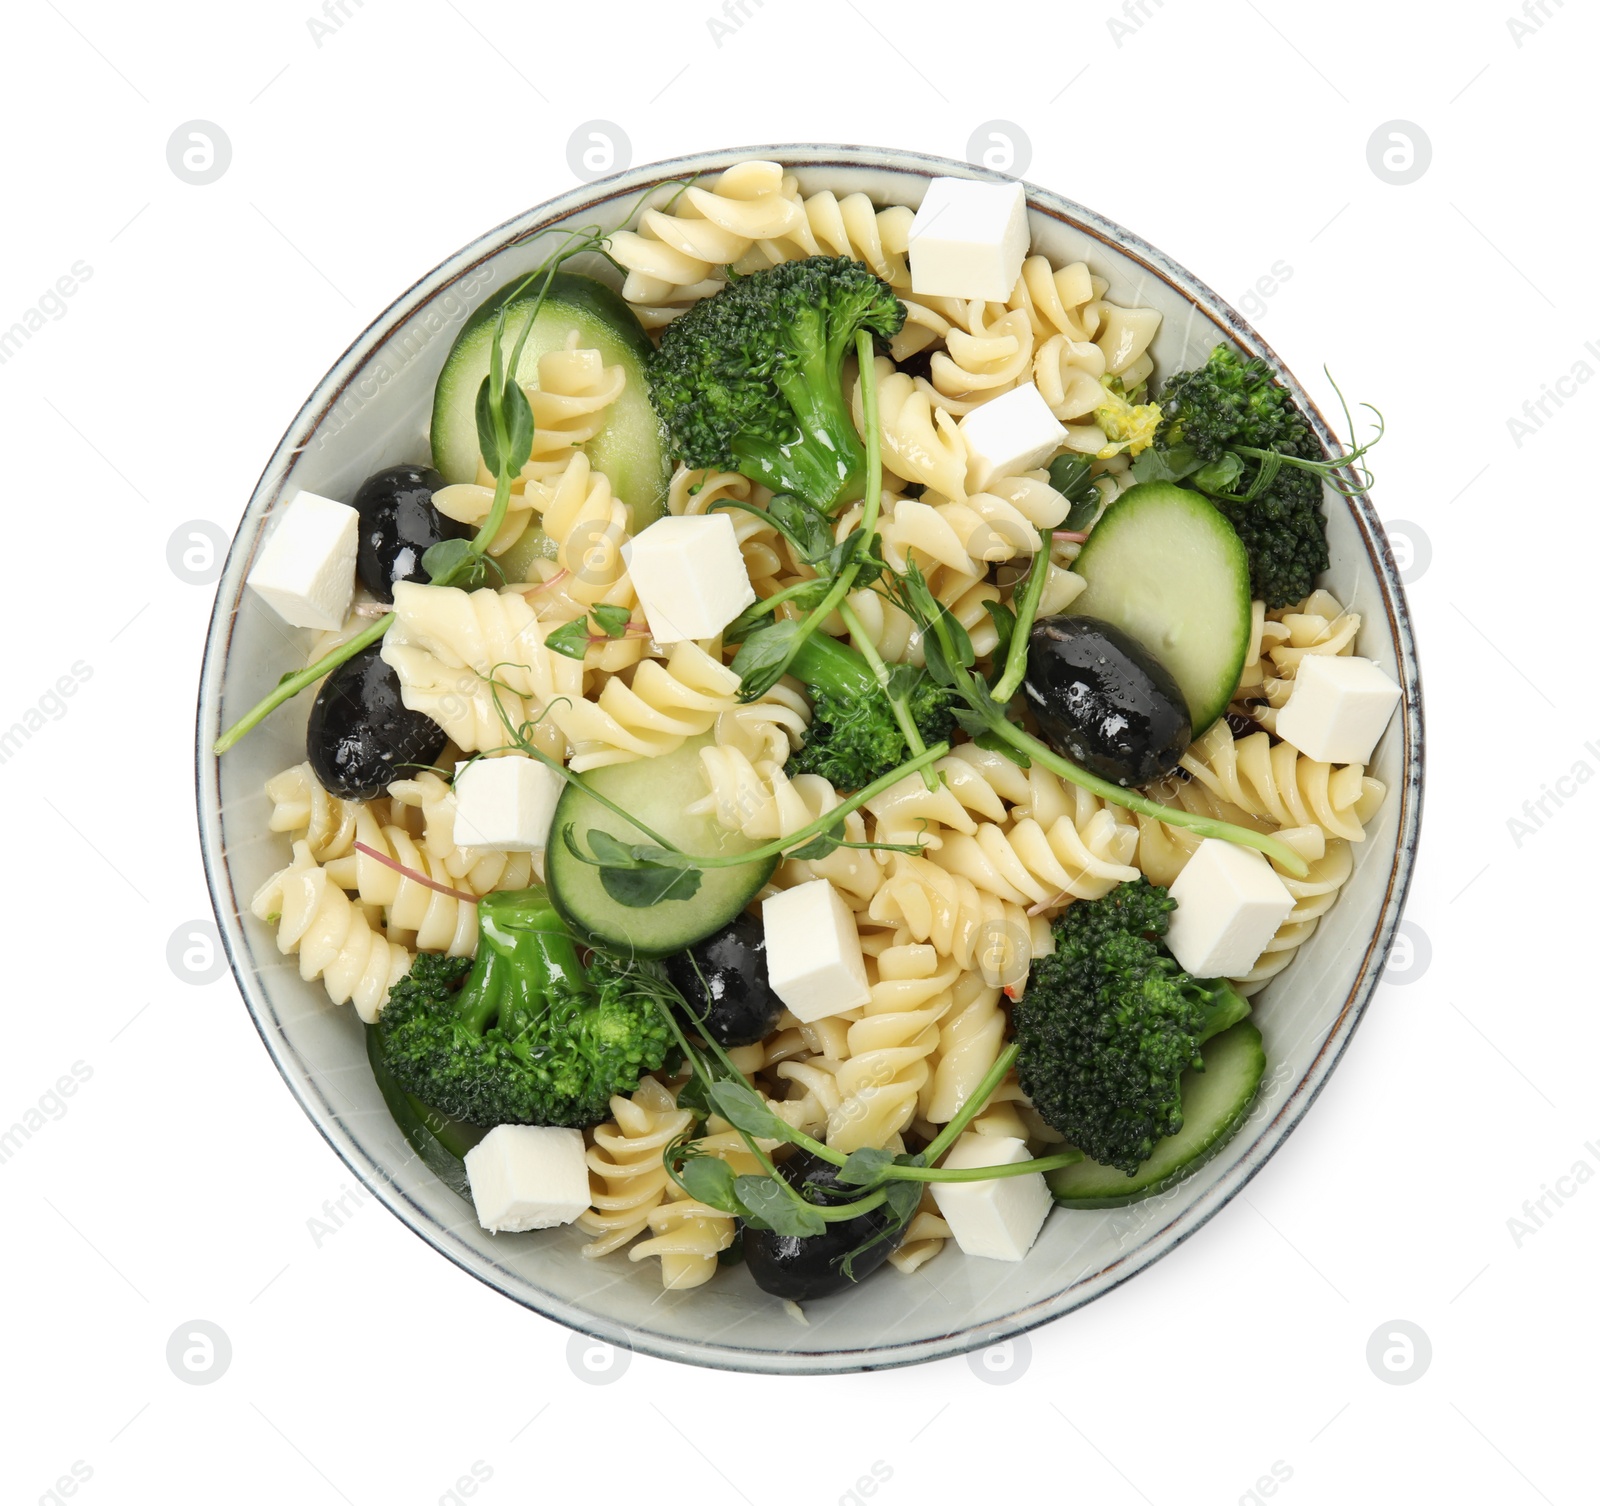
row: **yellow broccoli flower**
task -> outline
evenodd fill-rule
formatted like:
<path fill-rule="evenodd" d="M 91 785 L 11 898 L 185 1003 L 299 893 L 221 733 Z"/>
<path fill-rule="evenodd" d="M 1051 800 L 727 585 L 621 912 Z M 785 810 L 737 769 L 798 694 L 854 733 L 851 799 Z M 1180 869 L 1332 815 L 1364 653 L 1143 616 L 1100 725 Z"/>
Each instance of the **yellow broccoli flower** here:
<path fill-rule="evenodd" d="M 1161 415 L 1159 404 L 1153 402 L 1136 405 L 1127 400 L 1120 377 L 1102 377 L 1105 395 L 1094 411 L 1094 418 L 1110 443 L 1096 453 L 1098 459 L 1107 459 L 1124 451 L 1135 457 L 1153 443 Z"/>

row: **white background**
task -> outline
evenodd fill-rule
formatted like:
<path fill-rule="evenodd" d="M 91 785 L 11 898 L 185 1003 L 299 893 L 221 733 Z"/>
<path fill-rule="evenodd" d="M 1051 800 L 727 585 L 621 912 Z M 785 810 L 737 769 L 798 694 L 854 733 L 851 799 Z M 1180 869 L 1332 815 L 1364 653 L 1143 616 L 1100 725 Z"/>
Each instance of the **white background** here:
<path fill-rule="evenodd" d="M 1518 443 L 1506 424 L 1600 340 L 1592 261 L 1596 23 L 1582 5 L 1536 0 L 1514 36 L 1509 1 L 1437 7 L 1381 0 L 1132 0 L 1128 17 L 1085 3 L 886 6 L 770 0 L 713 37 L 706 0 L 561 8 L 490 0 L 371 0 L 314 38 L 304 0 L 241 5 L 16 0 L 5 21 L 8 222 L 0 248 L 0 329 L 82 260 L 93 273 L 0 369 L 7 477 L 6 654 L 0 725 L 10 725 L 80 661 L 93 676 L 3 767 L 11 842 L 0 1126 L 20 1117 L 80 1061 L 93 1075 L 1 1168 L 6 1374 L 0 1470 L 5 1501 L 36 1502 L 78 1463 L 83 1502 L 456 1503 L 475 1463 L 481 1502 L 648 1497 L 697 1505 L 855 1501 L 876 1462 L 876 1501 L 1042 1499 L 1169 1506 L 1258 1501 L 1311 1502 L 1592 1502 L 1597 1184 L 1556 1183 L 1579 1159 L 1600 1170 L 1592 860 L 1600 791 L 1586 783 L 1518 843 L 1507 822 L 1580 761 L 1600 771 L 1600 711 L 1593 706 L 1594 493 L 1588 463 L 1600 392 L 1584 386 Z M 1157 244 L 1243 307 L 1322 398 L 1321 365 L 1389 417 L 1375 497 L 1410 567 L 1427 694 L 1429 764 L 1424 847 L 1407 919 L 1427 944 L 1398 959 L 1338 1073 L 1294 1138 L 1236 1202 L 1170 1259 L 1011 1354 L 879 1374 L 810 1381 L 737 1378 L 638 1358 L 606 1387 L 578 1383 L 565 1333 L 458 1272 L 370 1202 L 318 1242 L 308 1224 L 353 1181 L 283 1088 L 228 977 L 197 986 L 168 965 L 168 937 L 209 912 L 193 827 L 191 741 L 195 684 L 211 593 L 168 568 L 168 537 L 196 519 L 232 532 L 262 464 L 304 395 L 354 335 L 400 291 L 462 242 L 574 182 L 568 139 L 596 117 L 622 127 L 635 163 L 704 147 L 792 140 L 874 141 L 964 158 L 975 128 L 1002 117 L 1032 143 L 1026 176 L 1093 206 Z M 181 1385 L 165 1361 L 168 1335 L 203 1318 L 226 1332 L 233 1360 L 212 1385 Z M 1422 1329 L 1433 1358 L 1409 1385 L 1384 1384 L 1367 1364 L 1368 1337 L 1402 1319 Z M 229 170 L 199 187 L 168 168 L 168 137 L 200 118 L 231 139 Z M 1432 141 L 1428 171 L 1397 186 L 1369 167 L 1368 138 L 1398 118 Z M 1531 1234 L 1507 1225 L 1548 1184 L 1576 1191 Z M 1281 262 L 1272 296 L 1245 296 Z"/>

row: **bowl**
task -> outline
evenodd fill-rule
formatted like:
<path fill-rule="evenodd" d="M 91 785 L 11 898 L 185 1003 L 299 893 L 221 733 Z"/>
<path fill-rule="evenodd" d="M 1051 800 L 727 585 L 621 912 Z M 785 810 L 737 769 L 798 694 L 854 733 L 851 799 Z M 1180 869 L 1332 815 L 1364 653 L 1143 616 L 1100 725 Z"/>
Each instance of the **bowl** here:
<path fill-rule="evenodd" d="M 1252 1114 L 1220 1154 L 1166 1195 L 1116 1211 L 1053 1213 L 1028 1259 L 1014 1264 L 964 1257 L 953 1246 L 910 1277 L 888 1270 L 843 1296 L 813 1305 L 802 1327 L 736 1266 L 692 1292 L 662 1292 L 654 1263 L 583 1259 L 576 1228 L 497 1238 L 479 1228 L 473 1210 L 418 1162 L 386 1110 L 367 1067 L 360 1024 L 352 1008 L 330 1006 L 320 983 L 306 984 L 247 906 L 256 886 L 288 860 L 285 839 L 267 831 L 266 776 L 303 758 L 304 701 L 280 711 L 220 760 L 210 751 L 215 736 L 302 659 L 310 636 L 286 629 L 243 585 L 273 509 L 300 487 L 342 498 L 377 467 L 425 457 L 433 384 L 457 329 L 483 297 L 542 258 L 528 237 L 559 224 L 617 227 L 649 188 L 760 156 L 789 164 L 805 190 L 864 191 L 878 204 L 917 203 L 930 176 L 995 177 L 965 164 L 904 151 L 827 145 L 789 145 L 704 153 L 646 166 L 583 185 L 488 232 L 427 274 L 373 322 L 338 360 L 294 418 L 250 498 L 221 577 L 205 649 L 197 716 L 197 801 L 203 857 L 219 928 L 246 1006 L 288 1088 L 351 1171 L 409 1228 L 464 1270 L 536 1312 L 607 1342 L 672 1360 L 753 1372 L 830 1373 L 917 1363 L 993 1344 L 1068 1313 L 1130 1279 L 1195 1233 L 1242 1189 L 1300 1122 L 1344 1052 L 1375 990 L 1413 872 L 1422 798 L 1422 704 L 1414 641 L 1396 564 L 1370 500 L 1327 492 L 1332 591 L 1363 618 L 1358 646 L 1403 685 L 1403 701 L 1372 762 L 1391 793 L 1362 845 L 1345 892 L 1293 963 L 1256 1000 L 1271 1067 Z M 1223 335 L 1268 363 L 1287 384 L 1330 449 L 1334 436 L 1303 390 L 1253 328 L 1207 286 L 1135 235 L 1055 193 L 1027 186 L 1033 246 L 1057 263 L 1082 258 L 1109 281 L 1112 301 L 1157 307 L 1165 317 L 1152 350 L 1159 375 L 1197 363 Z"/>

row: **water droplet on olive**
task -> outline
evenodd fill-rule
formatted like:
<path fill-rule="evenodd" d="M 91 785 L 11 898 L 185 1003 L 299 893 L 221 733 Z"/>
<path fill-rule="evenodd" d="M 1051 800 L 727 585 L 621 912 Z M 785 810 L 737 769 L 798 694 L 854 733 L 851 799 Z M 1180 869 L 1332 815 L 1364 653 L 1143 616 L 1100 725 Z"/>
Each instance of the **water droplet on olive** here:
<path fill-rule="evenodd" d="M 1125 787 L 1143 784 L 1171 773 L 1187 750 L 1192 732 L 1186 701 L 1173 676 L 1133 637 L 1113 625 L 1088 616 L 1053 616 L 1037 620 L 1031 633 L 1025 690 L 1045 740 L 1057 751 L 1094 774 Z"/>
<path fill-rule="evenodd" d="M 443 515 L 431 502 L 432 495 L 446 484 L 443 477 L 430 467 L 402 464 L 378 471 L 363 482 L 351 504 L 360 515 L 357 572 L 362 584 L 382 603 L 393 601 L 393 585 L 401 581 L 428 581 L 422 562 L 428 548 L 447 539 L 471 538 L 476 530 Z"/>
<path fill-rule="evenodd" d="M 376 799 L 392 780 L 408 777 L 417 768 L 432 765 L 444 749 L 446 733 L 426 715 L 405 708 L 396 672 L 379 657 L 381 644 L 373 644 L 333 670 L 324 681 L 312 705 L 307 727 L 307 757 L 318 780 L 329 793 L 348 800 Z"/>

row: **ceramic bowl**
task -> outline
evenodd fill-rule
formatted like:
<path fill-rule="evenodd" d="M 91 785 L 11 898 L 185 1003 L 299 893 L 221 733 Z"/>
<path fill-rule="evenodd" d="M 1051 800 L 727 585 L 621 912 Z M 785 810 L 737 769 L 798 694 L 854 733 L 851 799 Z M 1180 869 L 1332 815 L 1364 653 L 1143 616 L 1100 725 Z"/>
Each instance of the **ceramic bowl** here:
<path fill-rule="evenodd" d="M 841 1297 L 813 1304 L 803 1327 L 735 1266 L 696 1291 L 662 1293 L 655 1262 L 582 1258 L 577 1228 L 495 1238 L 479 1227 L 472 1209 L 417 1162 L 383 1105 L 366 1064 L 359 1020 L 301 977 L 247 907 L 254 889 L 288 858 L 285 839 L 268 831 L 264 779 L 304 756 L 305 701 L 285 708 L 220 760 L 210 751 L 215 735 L 268 690 L 287 667 L 302 664 L 308 636 L 287 630 L 243 585 L 274 510 L 300 487 L 342 499 L 377 467 L 425 457 L 433 384 L 457 329 L 483 297 L 542 259 L 528 238 L 553 226 L 619 226 L 647 189 L 760 155 L 787 163 L 806 191 L 865 192 L 878 204 L 918 203 L 930 176 L 991 177 L 969 165 L 901 151 L 839 146 L 790 145 L 698 154 L 587 183 L 483 235 L 421 279 L 382 313 L 338 360 L 292 421 L 244 511 L 219 587 L 204 657 L 197 726 L 197 798 L 204 859 L 217 918 L 243 1000 L 288 1087 L 340 1157 L 396 1216 L 450 1260 L 520 1304 L 608 1342 L 660 1357 L 745 1371 L 823 1373 L 903 1365 L 987 1346 L 1068 1313 L 1146 1269 L 1214 1217 L 1286 1140 L 1337 1064 L 1376 988 L 1412 873 L 1422 804 L 1422 707 L 1415 649 L 1397 567 L 1370 501 L 1328 493 L 1331 590 L 1363 619 L 1358 647 L 1402 684 L 1405 698 L 1372 763 L 1391 793 L 1359 851 L 1353 878 L 1310 942 L 1255 1003 L 1271 1066 L 1253 1113 L 1223 1151 L 1167 1195 L 1117 1211 L 1052 1213 L 1030 1257 L 1017 1264 L 965 1257 L 953 1246 L 909 1278 L 889 1269 Z M 1164 317 L 1153 351 L 1159 375 L 1197 363 L 1222 336 L 1269 362 L 1311 416 L 1325 445 L 1334 437 L 1297 382 L 1245 320 L 1197 278 L 1135 235 L 1051 191 L 1028 186 L 1033 249 L 1059 264 L 1083 258 L 1108 281 L 1113 302 L 1157 307 Z"/>

